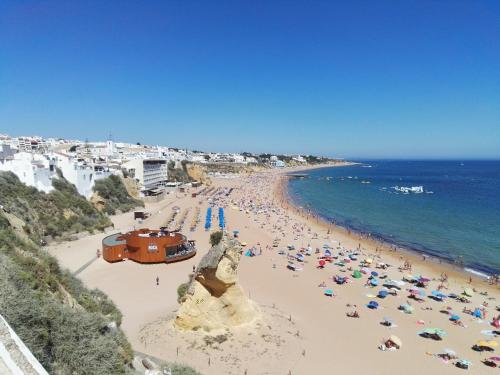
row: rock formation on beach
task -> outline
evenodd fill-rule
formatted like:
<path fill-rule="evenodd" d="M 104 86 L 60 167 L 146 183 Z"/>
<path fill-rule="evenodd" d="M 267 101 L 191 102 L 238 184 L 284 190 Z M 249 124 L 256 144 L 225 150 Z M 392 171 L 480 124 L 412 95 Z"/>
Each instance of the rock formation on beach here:
<path fill-rule="evenodd" d="M 219 243 L 211 248 L 201 260 L 191 280 L 186 294 L 179 309 L 174 323 L 176 327 L 188 330 L 196 330 L 201 329 L 208 332 L 210 331 L 230 328 L 254 322 L 259 317 L 259 312 L 255 303 L 247 298 L 243 290 L 238 283 L 238 267 L 242 252 L 241 244 L 236 239 L 232 239 L 225 235 Z"/>

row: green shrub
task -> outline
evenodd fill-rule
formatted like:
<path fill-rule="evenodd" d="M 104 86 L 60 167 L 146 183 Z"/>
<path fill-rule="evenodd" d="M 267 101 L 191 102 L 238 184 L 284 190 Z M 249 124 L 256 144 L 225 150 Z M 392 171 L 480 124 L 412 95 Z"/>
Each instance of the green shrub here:
<path fill-rule="evenodd" d="M 187 292 L 189 287 L 189 283 L 182 283 L 184 284 L 180 284 L 177 289 L 178 301 L 180 303 L 182 302 Z"/>
<path fill-rule="evenodd" d="M 118 210 L 122 212 L 128 212 L 139 206 L 144 207 L 144 202 L 130 196 L 120 177 L 113 175 L 106 178 L 96 181 L 93 190 L 99 194 L 105 201 L 104 212 L 110 215 L 115 214 Z"/>
<path fill-rule="evenodd" d="M 214 246 L 218 244 L 219 244 L 222 239 L 223 235 L 223 232 L 221 231 L 218 231 L 211 233 L 210 238 L 210 243 L 213 247 Z"/>

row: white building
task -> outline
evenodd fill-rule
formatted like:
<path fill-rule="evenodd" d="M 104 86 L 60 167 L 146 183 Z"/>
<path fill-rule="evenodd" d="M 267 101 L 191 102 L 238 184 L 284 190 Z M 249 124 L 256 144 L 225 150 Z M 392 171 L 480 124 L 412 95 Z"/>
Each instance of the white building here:
<path fill-rule="evenodd" d="M 30 136 L 28 137 L 17 137 L 12 139 L 12 146 L 17 148 L 21 152 L 36 152 L 40 153 L 47 152 L 50 147 L 50 143 L 43 138 L 36 136 Z"/>
<path fill-rule="evenodd" d="M 74 184 L 80 194 L 87 198 L 91 197 L 93 193 L 93 188 L 96 180 L 102 179 L 108 177 L 112 174 L 106 166 L 95 164 L 89 164 L 77 158 L 60 153 L 52 153 L 50 156 L 55 166 L 61 170 L 63 177 L 71 183 Z"/>
<path fill-rule="evenodd" d="M 300 163 L 307 163 L 307 161 L 304 157 L 300 155 L 297 155 L 292 158 L 292 159 L 297 162 Z"/>
<path fill-rule="evenodd" d="M 16 153 L 7 145 L 0 145 L 0 171 L 8 171 L 12 172 L 26 185 L 34 187 L 39 190 L 47 193 L 53 190 L 52 179 L 55 174 L 55 169 L 48 157 L 42 155 L 25 152 Z"/>
<path fill-rule="evenodd" d="M 166 159 L 151 159 L 137 158 L 124 163 L 123 162 L 122 168 L 128 172 L 130 176 L 136 179 L 140 185 L 142 194 L 147 195 L 160 191 L 166 185 L 168 177 L 168 168 Z"/>
<path fill-rule="evenodd" d="M 282 168 L 286 166 L 286 163 L 283 161 L 278 159 L 278 157 L 273 155 L 273 156 L 270 157 L 270 165 L 275 168 Z"/>

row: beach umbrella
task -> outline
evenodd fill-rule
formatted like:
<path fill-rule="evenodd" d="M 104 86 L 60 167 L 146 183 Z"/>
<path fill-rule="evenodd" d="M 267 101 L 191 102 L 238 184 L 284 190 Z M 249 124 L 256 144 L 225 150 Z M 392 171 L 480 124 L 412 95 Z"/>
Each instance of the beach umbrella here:
<path fill-rule="evenodd" d="M 324 256 L 328 256 L 328 257 L 332 255 L 331 251 L 327 249 L 327 250 L 324 251 Z"/>
<path fill-rule="evenodd" d="M 460 316 L 459 316 L 455 314 L 453 314 L 452 316 L 451 314 L 450 320 L 453 321 L 457 321 L 461 319 Z"/>
<path fill-rule="evenodd" d="M 480 309 L 478 308 L 476 308 L 473 313 L 472 315 L 475 317 L 480 318 L 482 317 L 482 313 Z"/>
<path fill-rule="evenodd" d="M 324 267 L 326 263 L 325 260 L 319 260 L 319 265 L 320 267 Z"/>
<path fill-rule="evenodd" d="M 472 364 L 473 363 L 469 361 L 464 359 L 460 359 L 462 360 L 457 361 L 456 366 L 463 369 L 468 369 Z"/>
<path fill-rule="evenodd" d="M 379 306 L 378 302 L 374 301 L 370 301 L 367 305 L 368 308 L 373 309 L 377 309 Z"/>
<path fill-rule="evenodd" d="M 355 270 L 352 275 L 354 279 L 355 278 L 361 278 L 362 276 L 361 272 L 359 270 Z"/>
<path fill-rule="evenodd" d="M 379 276 L 378 272 L 374 271 L 373 272 L 372 270 L 371 275 L 375 277 Z"/>
<path fill-rule="evenodd" d="M 374 278 L 370 280 L 370 284 L 373 286 L 377 286 L 379 282 L 378 281 L 378 280 Z"/>
<path fill-rule="evenodd" d="M 445 331 L 439 328 L 426 328 L 425 330 L 420 332 L 419 334 L 422 335 L 436 335 L 442 337 L 446 336 L 447 334 Z"/>
<path fill-rule="evenodd" d="M 488 348 L 492 349 L 498 346 L 498 343 L 495 341 L 487 341 L 481 340 L 476 343 L 476 346 L 483 348 Z"/>
<path fill-rule="evenodd" d="M 400 338 L 394 335 L 391 335 L 389 339 L 393 344 L 395 344 L 398 349 L 400 349 L 402 346 L 402 342 Z"/>
<path fill-rule="evenodd" d="M 446 349 L 448 348 L 444 349 L 444 353 L 449 355 L 452 356 L 456 356 L 456 352 L 454 350 L 450 349 Z"/>
<path fill-rule="evenodd" d="M 333 295 L 333 290 L 331 289 L 327 289 L 324 291 L 324 295 L 332 297 Z"/>
<path fill-rule="evenodd" d="M 403 304 L 401 305 L 400 305 L 399 309 L 403 311 L 407 314 L 412 314 L 414 310 L 413 306 L 407 304 Z"/>
<path fill-rule="evenodd" d="M 374 259 L 368 258 L 363 262 L 370 264 L 374 261 L 372 260 Z"/>
<path fill-rule="evenodd" d="M 381 298 L 385 298 L 388 294 L 389 293 L 385 290 L 381 290 L 380 292 L 379 290 L 378 297 Z"/>
<path fill-rule="evenodd" d="M 471 288 L 468 288 L 464 289 L 463 293 L 465 296 L 472 297 L 474 294 L 473 290 Z"/>
<path fill-rule="evenodd" d="M 433 296 L 438 299 L 442 300 L 443 299 L 448 297 L 444 294 L 436 290 L 434 290 L 431 292 L 432 296 Z"/>
<path fill-rule="evenodd" d="M 500 357 L 498 356 L 495 356 L 487 358 L 491 361 L 496 362 L 500 362 Z"/>

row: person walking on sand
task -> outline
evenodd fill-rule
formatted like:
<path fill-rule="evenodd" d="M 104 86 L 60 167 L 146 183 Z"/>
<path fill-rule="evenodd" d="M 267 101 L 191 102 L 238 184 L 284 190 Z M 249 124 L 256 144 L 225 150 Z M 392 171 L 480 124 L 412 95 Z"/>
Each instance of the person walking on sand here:
<path fill-rule="evenodd" d="M 157 275 L 156 280 L 156 285 L 159 286 L 159 278 Z"/>

